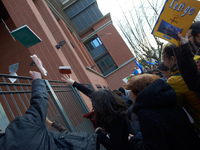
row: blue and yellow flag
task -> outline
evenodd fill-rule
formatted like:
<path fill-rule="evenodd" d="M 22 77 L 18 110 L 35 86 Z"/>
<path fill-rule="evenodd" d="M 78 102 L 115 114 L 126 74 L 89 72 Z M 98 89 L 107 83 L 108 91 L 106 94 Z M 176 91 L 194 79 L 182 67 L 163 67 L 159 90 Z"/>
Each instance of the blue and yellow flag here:
<path fill-rule="evenodd" d="M 200 9 L 200 4 L 199 0 L 166 0 L 166 1 L 159 17 L 153 29 L 152 34 L 159 37 L 164 39 L 178 46 L 179 46 L 179 42 L 177 34 L 179 31 L 183 37 L 185 36 L 192 23 L 194 20 Z"/>

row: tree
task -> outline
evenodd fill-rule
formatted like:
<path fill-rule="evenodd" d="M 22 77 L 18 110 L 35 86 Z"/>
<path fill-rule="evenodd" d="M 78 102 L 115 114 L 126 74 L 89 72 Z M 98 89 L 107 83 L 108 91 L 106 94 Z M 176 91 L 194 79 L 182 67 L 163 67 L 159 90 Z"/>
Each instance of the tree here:
<path fill-rule="evenodd" d="M 148 64 L 144 62 L 146 61 L 150 61 L 151 62 L 156 60 L 161 63 L 162 55 L 162 51 L 164 44 L 168 42 L 166 41 L 161 39 L 151 34 L 150 34 L 161 11 L 165 2 L 166 1 L 154 0 L 131 0 L 127 3 L 131 6 L 129 10 L 128 7 L 123 8 L 118 1 L 120 8 L 123 17 L 117 20 L 116 22 L 123 36 L 130 46 L 132 51 L 137 59 L 143 66 L 147 66 Z"/>

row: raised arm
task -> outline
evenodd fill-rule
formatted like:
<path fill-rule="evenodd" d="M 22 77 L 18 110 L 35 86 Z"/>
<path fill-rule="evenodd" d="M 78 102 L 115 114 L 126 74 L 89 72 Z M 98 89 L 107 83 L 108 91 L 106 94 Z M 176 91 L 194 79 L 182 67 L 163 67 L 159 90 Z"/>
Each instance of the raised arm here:
<path fill-rule="evenodd" d="M 66 130 L 68 129 L 61 124 L 57 122 L 53 122 L 46 117 L 46 124 L 48 124 L 53 127 L 60 132 L 68 131 Z"/>
<path fill-rule="evenodd" d="M 25 116 L 24 114 L 24 118 L 28 119 L 29 121 L 34 123 L 35 124 L 39 124 L 39 125 L 43 124 L 44 126 L 47 114 L 48 104 L 48 95 L 44 81 L 44 80 L 41 79 L 41 74 L 39 72 L 31 71 L 30 70 L 30 74 L 33 80 L 32 87 L 32 94 L 30 102 L 30 106 L 28 110 L 27 109 Z"/>
<path fill-rule="evenodd" d="M 186 37 L 182 37 L 179 32 L 178 36 L 180 40 L 180 48 L 174 50 L 174 52 L 176 59 L 178 67 L 180 71 L 181 75 L 183 78 L 185 82 L 189 89 L 196 92 L 200 92 L 200 72 L 197 67 L 197 65 L 194 59 L 193 58 L 194 56 L 192 52 L 192 44 L 191 46 L 189 42 L 186 34 Z"/>
<path fill-rule="evenodd" d="M 94 91 L 87 87 L 82 84 L 79 83 L 70 78 L 70 76 L 68 75 L 63 75 L 63 78 L 60 78 L 69 84 L 74 86 L 72 87 L 75 87 L 84 94 L 90 98 L 91 98 L 92 94 Z"/>

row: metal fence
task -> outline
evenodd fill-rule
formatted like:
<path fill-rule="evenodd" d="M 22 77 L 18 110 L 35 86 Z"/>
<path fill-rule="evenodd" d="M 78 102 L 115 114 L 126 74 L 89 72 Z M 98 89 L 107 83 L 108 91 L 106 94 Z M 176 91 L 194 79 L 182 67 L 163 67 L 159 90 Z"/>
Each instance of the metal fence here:
<path fill-rule="evenodd" d="M 58 122 L 66 126 L 69 131 L 85 131 L 89 133 L 94 132 L 94 128 L 88 119 L 83 118 L 82 115 L 89 112 L 88 108 L 77 90 L 72 86 L 60 81 L 54 81 L 44 80 L 46 84 L 47 90 L 49 94 L 49 104 L 48 111 L 47 115 L 50 120 Z M 17 116 L 25 114 L 25 111 L 29 108 L 31 95 L 31 78 L 27 77 L 23 77 L 17 76 L 15 77 L 4 74 L 0 74 L 0 126 L 3 130 L 2 131 L 4 132 L 6 128 L 10 121 L 11 121 Z M 13 83 L 9 80 L 17 80 Z"/>

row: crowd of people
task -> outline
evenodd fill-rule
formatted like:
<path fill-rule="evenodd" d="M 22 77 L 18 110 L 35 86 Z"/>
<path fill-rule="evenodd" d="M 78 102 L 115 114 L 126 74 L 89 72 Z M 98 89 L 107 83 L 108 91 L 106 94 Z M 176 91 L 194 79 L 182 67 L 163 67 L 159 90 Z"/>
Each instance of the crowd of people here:
<path fill-rule="evenodd" d="M 159 66 L 154 66 L 153 70 L 146 68 L 146 73 L 142 74 L 134 73 L 130 78 L 125 86 L 112 90 L 106 89 L 95 91 L 79 83 L 66 74 L 61 79 L 79 90 L 91 99 L 93 109 L 83 117 L 89 118 L 95 129 L 93 134 L 89 134 L 85 132 L 68 132 L 66 128 L 62 125 L 52 121 L 47 118 L 48 100 L 48 94 L 44 82 L 41 78 L 41 74 L 34 71 L 29 71 L 33 80 L 32 87 L 32 94 L 29 107 L 24 116 L 17 117 L 7 127 L 5 133 L 0 133 L 0 149 L 4 150 L 23 149 L 43 149 L 92 150 L 100 149 L 100 143 L 108 150 L 175 150 L 179 149 L 184 150 L 200 150 L 200 73 L 199 69 L 200 53 L 200 21 L 192 24 L 186 36 L 183 38 L 179 32 L 178 35 L 180 42 L 180 47 L 168 43 L 164 48 L 162 54 L 163 62 L 159 62 Z M 47 124 L 53 127 L 58 131 L 52 131 L 47 128 Z"/>

